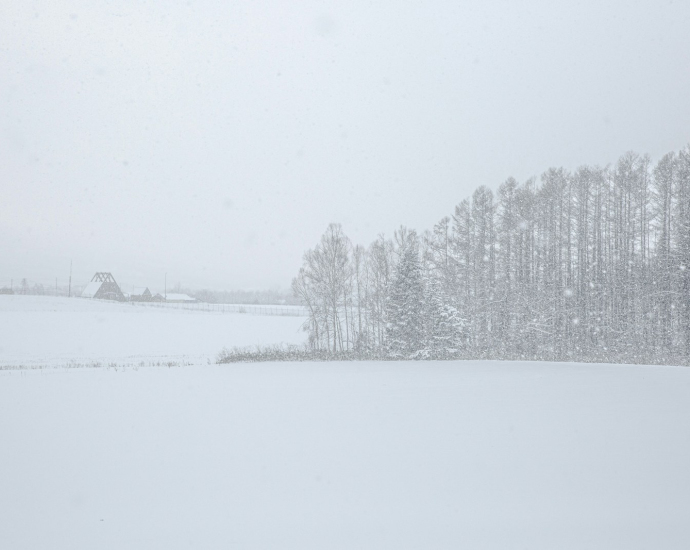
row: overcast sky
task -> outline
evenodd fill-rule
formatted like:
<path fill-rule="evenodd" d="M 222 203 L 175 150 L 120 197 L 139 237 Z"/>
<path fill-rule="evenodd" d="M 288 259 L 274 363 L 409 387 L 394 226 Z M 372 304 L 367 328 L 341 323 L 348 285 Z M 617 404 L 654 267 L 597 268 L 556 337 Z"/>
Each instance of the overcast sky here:
<path fill-rule="evenodd" d="M 522 181 L 552 166 L 606 165 L 628 149 L 650 154 L 655 159 L 690 142 L 690 2 L 633 1 L 331 2 L 242 2 L 134 2 L 2 0 L 0 8 L 0 286 L 23 277 L 42 282 L 66 282 L 72 258 L 76 282 L 86 282 L 95 271 L 111 271 L 123 284 L 161 287 L 167 271 L 169 283 L 220 289 L 288 287 L 306 249 L 315 245 L 329 222 L 340 222 L 351 239 L 363 245 L 403 224 L 421 230 L 429 228 L 482 183 L 495 190 L 509 175 Z"/>

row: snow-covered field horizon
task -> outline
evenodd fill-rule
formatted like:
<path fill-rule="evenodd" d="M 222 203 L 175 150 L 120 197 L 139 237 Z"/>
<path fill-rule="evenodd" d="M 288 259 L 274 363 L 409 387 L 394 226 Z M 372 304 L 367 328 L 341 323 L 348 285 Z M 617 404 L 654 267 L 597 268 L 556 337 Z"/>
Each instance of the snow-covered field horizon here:
<path fill-rule="evenodd" d="M 85 299 L 46 296 L 0 295 L 0 368 L 26 368 L 72 366 L 145 366 L 169 364 L 207 364 L 215 361 L 216 356 L 224 347 L 265 345 L 278 343 L 299 344 L 307 339 L 301 328 L 304 318 L 292 316 L 253 315 L 250 308 L 248 313 L 232 313 L 216 311 L 194 311 L 172 307 L 147 307 L 134 304 Z"/>
<path fill-rule="evenodd" d="M 0 547 L 41 549 L 198 548 L 359 548 L 608 549 L 687 548 L 690 531 L 690 370 L 678 367 L 462 361 L 454 362 L 265 363 L 166 368 L 7 370 L 0 374 Z"/>

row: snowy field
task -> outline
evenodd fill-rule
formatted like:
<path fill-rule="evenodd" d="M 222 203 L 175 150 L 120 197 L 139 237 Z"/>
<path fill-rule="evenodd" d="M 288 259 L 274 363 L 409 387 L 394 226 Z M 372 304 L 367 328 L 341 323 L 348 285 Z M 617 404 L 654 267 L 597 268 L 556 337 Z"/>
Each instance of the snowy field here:
<path fill-rule="evenodd" d="M 9 370 L 0 373 L 0 548 L 25 549 L 227 549 L 605 549 L 687 549 L 690 533 L 690 372 L 688 368 L 500 362 L 364 363 L 239 364 L 164 368 Z"/>
<path fill-rule="evenodd" d="M 88 365 L 147 366 L 161 364 L 205 364 L 213 362 L 223 347 L 281 343 L 303 343 L 307 336 L 299 329 L 305 318 L 298 317 L 260 315 L 207 311 L 190 311 L 182 309 L 153 307 L 79 298 L 66 298 L 47 296 L 0 295 L 0 368 L 23 366 L 28 367 L 71 365 L 76 366 Z"/>

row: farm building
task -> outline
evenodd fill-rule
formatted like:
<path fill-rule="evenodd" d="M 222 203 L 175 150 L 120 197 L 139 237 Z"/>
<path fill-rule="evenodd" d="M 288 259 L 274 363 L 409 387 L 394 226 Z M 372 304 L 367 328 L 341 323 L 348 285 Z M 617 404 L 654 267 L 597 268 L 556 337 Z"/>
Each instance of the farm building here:
<path fill-rule="evenodd" d="M 125 301 L 126 299 L 111 273 L 105 272 L 97 272 L 92 279 L 90 283 L 86 286 L 81 295 L 82 297 L 99 299 L 103 299 L 121 301 Z"/>
<path fill-rule="evenodd" d="M 144 302 L 149 302 L 153 300 L 153 296 L 148 288 L 144 288 L 146 289 L 140 294 L 136 294 L 132 293 L 129 298 L 131 301 Z"/>

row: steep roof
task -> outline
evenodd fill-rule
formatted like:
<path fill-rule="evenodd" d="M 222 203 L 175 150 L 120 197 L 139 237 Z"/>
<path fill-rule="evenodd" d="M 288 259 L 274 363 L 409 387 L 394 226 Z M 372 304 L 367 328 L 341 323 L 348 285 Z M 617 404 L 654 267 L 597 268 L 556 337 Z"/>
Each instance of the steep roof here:
<path fill-rule="evenodd" d="M 130 294 L 130 296 L 134 296 L 151 297 L 152 295 L 148 287 L 145 287 L 140 293 L 138 289 L 142 289 L 139 286 L 137 290 L 133 290 Z"/>
<path fill-rule="evenodd" d="M 82 297 L 90 298 L 114 300 L 119 301 L 125 301 L 126 299 L 111 273 L 105 272 L 97 272 L 92 279 L 92 280 L 85 288 L 82 293 Z"/>
<path fill-rule="evenodd" d="M 87 298 L 93 298 L 100 288 L 103 283 L 102 281 L 90 281 L 87 285 L 82 292 L 80 296 Z"/>

